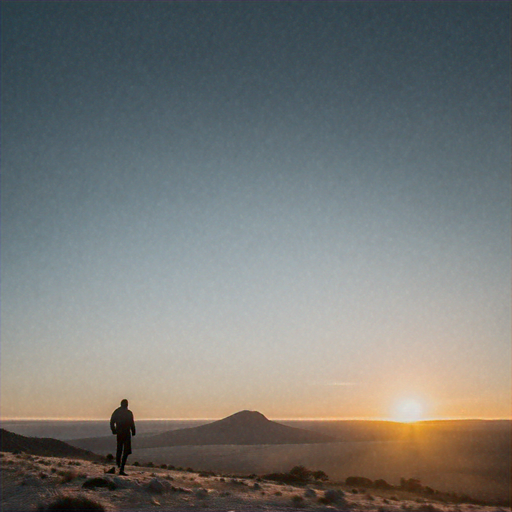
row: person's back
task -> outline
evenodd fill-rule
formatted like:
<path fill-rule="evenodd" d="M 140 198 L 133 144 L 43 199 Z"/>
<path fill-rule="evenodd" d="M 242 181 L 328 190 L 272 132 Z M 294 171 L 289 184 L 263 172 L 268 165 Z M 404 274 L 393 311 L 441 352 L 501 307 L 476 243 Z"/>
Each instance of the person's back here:
<path fill-rule="evenodd" d="M 121 406 L 114 411 L 111 418 L 111 427 L 112 431 L 120 435 L 127 435 L 131 431 L 134 436 L 135 434 L 135 429 L 133 413 L 126 407 Z"/>

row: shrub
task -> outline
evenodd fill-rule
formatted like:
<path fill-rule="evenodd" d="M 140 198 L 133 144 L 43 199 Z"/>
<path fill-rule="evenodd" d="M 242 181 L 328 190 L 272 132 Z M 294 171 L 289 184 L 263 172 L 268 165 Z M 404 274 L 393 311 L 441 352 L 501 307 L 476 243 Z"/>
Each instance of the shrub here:
<path fill-rule="evenodd" d="M 86 489 L 94 489 L 97 487 L 107 488 L 110 490 L 115 490 L 117 486 L 115 483 L 110 480 L 103 478 L 99 477 L 95 477 L 87 480 L 81 486 Z"/>
<path fill-rule="evenodd" d="M 311 473 L 313 477 L 316 481 L 327 481 L 329 478 L 327 474 L 323 471 L 319 470 L 315 471 L 314 471 Z"/>
<path fill-rule="evenodd" d="M 374 481 L 373 486 L 378 489 L 391 489 L 394 487 L 388 483 L 384 480 L 383 479 L 379 479 Z"/>
<path fill-rule="evenodd" d="M 303 507 L 305 503 L 305 501 L 303 497 L 298 495 L 294 495 L 291 499 L 293 505 L 297 507 Z"/>
<path fill-rule="evenodd" d="M 109 463 L 110 462 L 114 460 L 114 458 L 113 454 L 110 453 L 106 455 L 106 459 Z"/>
<path fill-rule="evenodd" d="M 87 511 L 94 512 L 105 512 L 105 508 L 99 503 L 84 497 L 70 497 L 68 496 L 59 498 L 46 506 L 47 507 L 41 506 L 38 508 L 39 512 L 83 512 Z"/>
<path fill-rule="evenodd" d="M 347 486 L 362 487 L 370 487 L 373 485 L 373 481 L 367 478 L 363 477 L 356 476 L 352 476 L 347 478 L 345 482 Z"/>
<path fill-rule="evenodd" d="M 300 465 L 292 468 L 289 472 L 290 475 L 298 481 L 307 482 L 310 478 L 312 474 L 313 473 L 304 467 L 304 466 Z"/>
<path fill-rule="evenodd" d="M 62 477 L 61 479 L 61 483 L 65 484 L 66 483 L 72 482 L 78 476 L 75 470 L 68 470 L 66 471 L 59 471 L 58 474 Z"/>
<path fill-rule="evenodd" d="M 415 478 L 407 479 L 401 478 L 400 481 L 400 487 L 406 491 L 415 492 L 421 491 L 423 488 L 419 479 L 413 479 Z"/>
<path fill-rule="evenodd" d="M 296 466 L 287 473 L 272 473 L 264 475 L 263 474 L 263 478 L 267 480 L 275 481 L 282 484 L 304 484 L 308 483 L 313 475 L 313 472 L 307 469 L 303 466 Z M 324 474 L 326 473 L 320 472 Z"/>
<path fill-rule="evenodd" d="M 136 460 L 133 464 L 133 466 L 139 467 L 140 465 L 141 464 L 137 461 Z"/>
<path fill-rule="evenodd" d="M 326 504 L 338 503 L 342 503 L 346 500 L 344 500 L 344 495 L 341 491 L 337 490 L 329 489 L 324 492 L 324 494 L 323 498 L 320 498 L 319 502 Z"/>

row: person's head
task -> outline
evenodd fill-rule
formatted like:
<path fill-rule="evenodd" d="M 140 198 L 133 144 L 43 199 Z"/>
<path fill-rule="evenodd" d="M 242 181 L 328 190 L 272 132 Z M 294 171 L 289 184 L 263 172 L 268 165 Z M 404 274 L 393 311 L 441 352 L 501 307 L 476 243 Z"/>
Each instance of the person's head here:
<path fill-rule="evenodd" d="M 121 407 L 126 408 L 128 408 L 128 401 L 127 399 L 123 399 L 121 402 Z"/>

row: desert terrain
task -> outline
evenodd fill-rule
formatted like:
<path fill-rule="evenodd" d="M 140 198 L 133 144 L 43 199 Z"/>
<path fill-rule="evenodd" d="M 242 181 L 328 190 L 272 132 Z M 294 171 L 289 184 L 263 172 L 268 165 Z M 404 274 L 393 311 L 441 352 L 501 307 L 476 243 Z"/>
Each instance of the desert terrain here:
<path fill-rule="evenodd" d="M 511 494 L 511 421 L 435 421 L 406 424 L 381 421 L 334 421 L 286 422 L 287 426 L 316 433 L 323 437 L 315 438 L 316 442 L 274 444 L 245 441 L 245 444 L 225 441 L 229 439 L 236 440 L 239 430 L 254 432 L 254 439 L 262 439 L 269 427 L 274 428 L 275 423 L 259 416 L 233 416 L 241 422 L 233 424 L 225 439 L 226 430 L 222 428 L 216 444 L 211 435 L 225 425 L 221 421 L 198 427 L 165 434 L 143 436 L 134 438 L 131 462 L 163 464 L 193 468 L 199 470 L 243 474 L 260 474 L 286 471 L 297 465 L 320 469 L 326 472 L 332 480 L 341 481 L 352 475 L 364 476 L 373 480 L 382 479 L 397 486 L 402 478 L 415 478 L 431 488 L 467 495 L 477 499 L 509 503 Z M 111 435 L 102 437 L 67 441 L 73 445 L 105 456 L 113 451 L 115 442 Z M 210 437 L 211 444 L 194 443 L 195 438 L 202 439 L 206 432 Z"/>
<path fill-rule="evenodd" d="M 182 511 L 193 510 L 216 511 L 278 511 L 301 510 L 320 511 L 349 510 L 369 512 L 403 511 L 426 512 L 496 512 L 506 508 L 452 500 L 447 496 L 440 494 L 434 496 L 394 489 L 361 488 L 334 482 L 312 481 L 306 484 L 277 483 L 264 477 L 216 474 L 195 471 L 191 469 L 173 469 L 152 467 L 130 466 L 128 476 L 124 477 L 109 473 L 112 469 L 112 463 L 61 457 L 48 457 L 19 453 L 1 452 L 2 512 L 30 512 L 50 510 L 72 510 L 68 508 L 50 508 L 60 503 L 76 504 L 80 499 L 84 510 L 111 511 Z"/>
<path fill-rule="evenodd" d="M 321 510 L 428 510 L 432 512 L 448 510 L 510 510 L 511 468 L 511 421 L 447 421 L 404 424 L 389 422 L 350 421 L 274 422 L 255 412 L 243 411 L 224 419 L 184 428 L 156 431 L 141 422 L 141 430 L 133 441 L 133 452 L 127 464 L 128 478 L 111 473 L 115 439 L 112 435 L 62 441 L 49 438 L 29 437 L 2 430 L 2 511 L 44 510 L 52 501 L 68 497 L 89 498 L 106 510 L 149 510 L 157 507 L 161 510 L 283 510 L 298 509 Z M 292 468 L 307 468 L 308 478 L 299 481 L 287 478 Z M 346 481 L 354 476 L 366 478 L 362 483 Z M 314 470 L 328 478 L 312 479 Z M 98 485 L 89 486 L 91 479 L 100 479 Z"/>

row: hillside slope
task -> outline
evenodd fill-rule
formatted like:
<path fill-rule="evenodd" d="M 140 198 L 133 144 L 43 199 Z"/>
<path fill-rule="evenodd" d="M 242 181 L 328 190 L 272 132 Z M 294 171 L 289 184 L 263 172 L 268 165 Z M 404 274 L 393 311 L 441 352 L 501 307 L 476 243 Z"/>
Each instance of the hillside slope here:
<path fill-rule="evenodd" d="M 27 437 L 10 432 L 4 429 L 0 429 L 0 449 L 4 452 L 22 452 L 34 455 L 44 456 L 59 457 L 78 458 L 86 460 L 103 460 L 103 457 L 95 454 L 90 451 L 73 446 L 62 441 L 50 438 L 43 438 Z"/>

